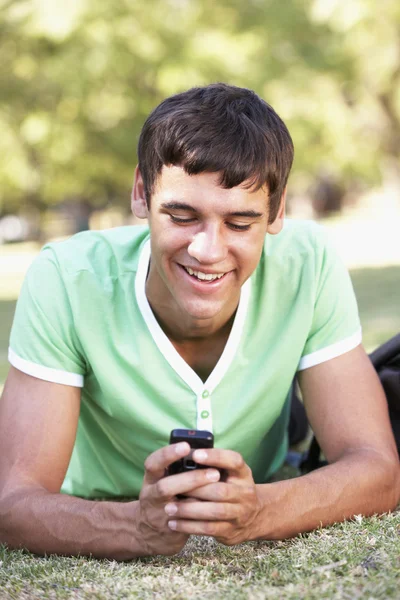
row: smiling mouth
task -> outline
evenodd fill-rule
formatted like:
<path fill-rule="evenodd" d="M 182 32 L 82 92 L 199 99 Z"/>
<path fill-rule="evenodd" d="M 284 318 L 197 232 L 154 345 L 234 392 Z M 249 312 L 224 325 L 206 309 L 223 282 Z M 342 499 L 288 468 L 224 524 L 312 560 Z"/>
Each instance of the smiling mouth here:
<path fill-rule="evenodd" d="M 190 276 L 199 281 L 205 282 L 207 283 L 219 280 L 225 276 L 226 274 L 225 272 L 221 273 L 208 273 L 208 274 L 200 271 L 196 271 L 188 267 L 181 265 L 183 268 Z"/>

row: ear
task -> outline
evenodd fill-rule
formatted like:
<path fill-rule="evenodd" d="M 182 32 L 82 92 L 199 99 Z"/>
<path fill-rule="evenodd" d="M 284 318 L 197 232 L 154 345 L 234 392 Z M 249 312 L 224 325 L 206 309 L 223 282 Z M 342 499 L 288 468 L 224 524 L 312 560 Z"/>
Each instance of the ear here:
<path fill-rule="evenodd" d="M 138 165 L 135 170 L 134 182 L 132 191 L 131 196 L 131 208 L 136 217 L 141 218 L 148 218 L 148 209 L 145 197 L 143 180 Z"/>
<path fill-rule="evenodd" d="M 282 195 L 278 212 L 276 217 L 274 221 L 267 226 L 267 232 L 273 235 L 278 233 L 282 230 L 284 223 L 285 214 L 286 200 L 287 186 L 285 188 Z"/>

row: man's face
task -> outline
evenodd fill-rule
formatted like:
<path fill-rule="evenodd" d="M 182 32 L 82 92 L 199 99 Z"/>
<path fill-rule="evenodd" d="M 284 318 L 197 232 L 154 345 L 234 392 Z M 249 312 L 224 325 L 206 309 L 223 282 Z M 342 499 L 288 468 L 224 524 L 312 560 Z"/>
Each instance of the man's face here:
<path fill-rule="evenodd" d="M 140 181 L 136 183 L 136 197 L 133 204 L 136 215 L 148 217 L 151 233 L 151 263 L 146 288 L 148 298 L 156 312 L 181 316 L 183 320 L 196 321 L 209 320 L 224 324 L 224 320 L 228 320 L 235 310 L 239 300 L 241 287 L 253 272 L 259 261 L 268 225 L 268 196 L 265 188 L 253 193 L 241 186 L 225 190 L 218 185 L 219 176 L 215 173 L 206 173 L 190 176 L 179 166 L 164 167 L 158 179 L 149 211 L 144 207 Z M 137 201 L 142 207 L 137 211 Z"/>

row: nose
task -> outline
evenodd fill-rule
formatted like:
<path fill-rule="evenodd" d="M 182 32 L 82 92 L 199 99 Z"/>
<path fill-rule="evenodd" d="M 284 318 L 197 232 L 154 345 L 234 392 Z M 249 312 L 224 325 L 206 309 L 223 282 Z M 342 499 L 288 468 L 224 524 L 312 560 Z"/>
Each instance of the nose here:
<path fill-rule="evenodd" d="M 227 248 L 223 236 L 217 227 L 211 226 L 194 235 L 194 237 L 188 247 L 188 252 L 190 256 L 196 259 L 199 263 L 206 264 L 215 264 L 221 262 L 226 258 L 227 252 Z"/>

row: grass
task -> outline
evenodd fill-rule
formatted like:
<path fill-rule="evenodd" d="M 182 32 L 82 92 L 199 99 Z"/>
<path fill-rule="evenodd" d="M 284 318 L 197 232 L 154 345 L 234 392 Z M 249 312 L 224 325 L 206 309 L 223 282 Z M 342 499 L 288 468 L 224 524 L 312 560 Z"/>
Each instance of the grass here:
<path fill-rule="evenodd" d="M 212 539 L 197 537 L 191 538 L 182 552 L 174 557 L 160 557 L 136 560 L 128 563 L 83 558 L 39 557 L 23 551 L 10 551 L 0 545 L 0 599 L 89 599 L 107 600 L 136 598 L 166 600 L 207 599 L 260 600 L 265 598 L 306 599 L 375 599 L 400 598 L 398 575 L 400 568 L 400 510 L 392 514 L 369 518 L 357 517 L 353 520 L 281 542 L 254 542 L 228 548 L 218 544 Z M 370 351 L 400 330 L 400 313 L 398 309 L 400 294 L 400 266 L 368 267 L 351 269 L 351 274 L 359 304 L 365 347 Z M 15 304 L 15 290 L 19 289 L 21 277 L 10 271 L 1 277 L 2 287 L 0 298 L 0 384 L 4 381 L 7 373 L 6 350 Z"/>
<path fill-rule="evenodd" d="M 366 349 L 370 352 L 385 341 L 400 331 L 400 313 L 399 309 L 400 287 L 400 266 L 390 266 L 386 267 L 363 268 L 353 269 L 350 272 L 358 303 L 361 322 L 363 329 L 363 342 Z"/>
<path fill-rule="evenodd" d="M 230 548 L 217 544 L 214 540 L 200 537 L 190 539 L 183 551 L 178 556 L 141 559 L 126 563 L 104 560 L 59 557 L 39 558 L 22 551 L 10 552 L 0 548 L 0 599 L 68 598 L 108 600 L 135 598 L 145 600 L 156 599 L 162 600 L 211 599 L 254 600 L 268 598 L 284 598 L 288 600 L 309 599 L 376 599 L 399 598 L 398 577 L 400 566 L 400 512 L 380 517 L 365 518 L 357 517 L 353 520 L 282 542 L 253 542 Z"/>
<path fill-rule="evenodd" d="M 14 314 L 16 301 L 14 300 L 0 300 L 0 387 L 4 383 L 9 366 L 7 360 L 7 351 L 8 343 L 12 320 Z"/>

